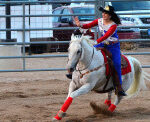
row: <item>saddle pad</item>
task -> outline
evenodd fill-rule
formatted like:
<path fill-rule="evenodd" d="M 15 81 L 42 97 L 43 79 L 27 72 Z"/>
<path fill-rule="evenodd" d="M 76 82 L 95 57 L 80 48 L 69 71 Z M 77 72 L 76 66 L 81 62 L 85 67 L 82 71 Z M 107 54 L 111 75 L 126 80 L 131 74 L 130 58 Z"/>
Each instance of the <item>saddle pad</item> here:
<path fill-rule="evenodd" d="M 121 56 L 122 60 L 121 58 L 121 71 L 122 75 L 124 75 L 130 72 L 131 72 L 131 66 L 129 62 L 129 61 L 126 56 L 122 55 Z M 107 58 L 105 52 L 101 50 L 102 53 L 104 57 L 104 59 L 106 70 L 106 75 L 107 77 L 110 71 L 109 66 L 109 64 L 107 62 Z"/>
<path fill-rule="evenodd" d="M 125 55 L 121 55 L 121 58 L 122 56 L 123 60 L 121 60 L 121 67 L 122 75 L 124 75 L 130 72 L 131 72 L 131 66 L 129 61 Z M 126 62 L 125 63 L 125 61 L 126 61 Z"/>

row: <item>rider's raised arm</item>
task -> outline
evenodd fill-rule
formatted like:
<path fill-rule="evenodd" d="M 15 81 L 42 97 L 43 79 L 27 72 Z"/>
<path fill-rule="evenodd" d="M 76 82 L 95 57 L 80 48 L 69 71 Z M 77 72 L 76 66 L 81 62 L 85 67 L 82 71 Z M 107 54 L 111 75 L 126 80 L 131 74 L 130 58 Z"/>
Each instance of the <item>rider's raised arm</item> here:
<path fill-rule="evenodd" d="M 117 27 L 117 25 L 115 24 L 111 26 L 108 30 L 103 36 L 96 40 L 97 42 L 98 43 L 99 43 L 105 40 L 109 37 L 116 31 Z"/>
<path fill-rule="evenodd" d="M 81 28 L 87 29 L 98 25 L 98 19 L 95 19 L 95 20 L 87 24 L 85 24 L 81 25 Z"/>

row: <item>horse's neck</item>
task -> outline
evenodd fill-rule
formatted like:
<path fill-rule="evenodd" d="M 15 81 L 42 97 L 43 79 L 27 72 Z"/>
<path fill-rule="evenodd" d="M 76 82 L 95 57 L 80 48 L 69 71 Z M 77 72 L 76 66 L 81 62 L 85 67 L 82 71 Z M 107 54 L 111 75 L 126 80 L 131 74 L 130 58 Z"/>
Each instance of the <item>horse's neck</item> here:
<path fill-rule="evenodd" d="M 82 43 L 82 47 L 84 55 L 83 53 L 82 58 L 79 62 L 79 64 L 84 66 L 85 68 L 88 64 L 90 68 L 90 64 L 93 66 L 91 67 L 95 67 L 103 64 L 104 60 L 103 61 L 103 56 L 101 52 L 96 50 L 96 49 L 92 49 L 95 47 L 92 47 L 88 44 L 86 40 L 85 39 Z M 94 50 L 94 52 L 92 51 Z M 96 63 L 97 62 L 99 63 Z"/>
<path fill-rule="evenodd" d="M 82 63 L 86 65 L 88 63 L 88 59 L 91 58 L 92 54 L 93 51 L 91 50 L 93 50 L 91 46 L 88 44 L 86 40 L 83 40 L 82 43 L 82 51 L 83 51 L 82 55 L 82 59 L 80 60 L 81 62 Z"/>

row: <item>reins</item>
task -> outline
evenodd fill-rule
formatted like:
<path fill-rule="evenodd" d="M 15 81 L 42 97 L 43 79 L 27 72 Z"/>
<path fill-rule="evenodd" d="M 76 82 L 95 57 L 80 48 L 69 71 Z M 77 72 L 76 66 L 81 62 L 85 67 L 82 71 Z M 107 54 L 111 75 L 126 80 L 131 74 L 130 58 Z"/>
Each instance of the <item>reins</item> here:
<path fill-rule="evenodd" d="M 82 74 L 80 71 L 80 78 L 81 78 L 85 75 L 92 72 L 97 70 L 103 66 L 105 64 L 101 65 L 100 66 L 86 72 Z"/>

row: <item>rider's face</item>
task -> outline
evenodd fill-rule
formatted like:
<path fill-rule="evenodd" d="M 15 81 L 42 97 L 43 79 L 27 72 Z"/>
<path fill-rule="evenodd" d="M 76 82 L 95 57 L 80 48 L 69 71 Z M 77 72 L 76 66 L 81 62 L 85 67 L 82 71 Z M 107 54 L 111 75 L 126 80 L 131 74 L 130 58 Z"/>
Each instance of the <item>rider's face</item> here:
<path fill-rule="evenodd" d="M 104 12 L 102 14 L 103 19 L 106 20 L 110 20 L 111 17 L 108 13 Z"/>

